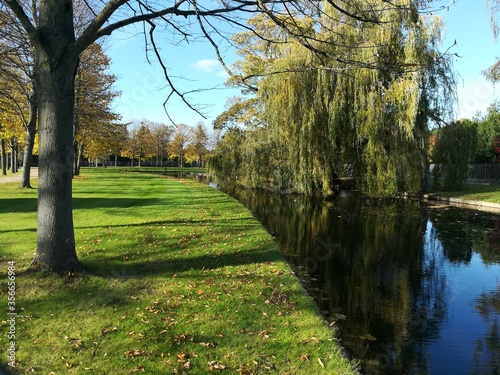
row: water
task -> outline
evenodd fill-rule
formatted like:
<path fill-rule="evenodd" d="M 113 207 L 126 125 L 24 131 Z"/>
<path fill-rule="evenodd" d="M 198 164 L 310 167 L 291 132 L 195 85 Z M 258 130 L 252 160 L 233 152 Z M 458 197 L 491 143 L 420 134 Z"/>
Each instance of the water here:
<path fill-rule="evenodd" d="M 244 204 L 275 238 L 279 247 L 331 326 L 335 329 L 348 353 L 360 366 L 362 374 L 500 374 L 500 216 L 456 208 L 428 206 L 412 201 L 402 202 L 361 198 L 353 194 L 344 194 L 334 201 L 326 202 L 306 197 L 273 195 L 257 191 L 240 191 L 231 193 Z"/>

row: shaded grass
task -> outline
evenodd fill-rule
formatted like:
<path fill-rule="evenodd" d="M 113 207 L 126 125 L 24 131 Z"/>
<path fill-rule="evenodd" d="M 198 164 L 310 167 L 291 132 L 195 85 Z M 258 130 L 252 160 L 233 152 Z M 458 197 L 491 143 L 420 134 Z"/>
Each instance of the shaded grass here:
<path fill-rule="evenodd" d="M 16 306 L 20 315 L 16 320 L 17 373 L 120 374 L 143 372 L 150 374 L 169 374 L 174 373 L 205 374 L 215 372 L 246 374 L 353 374 L 351 367 L 342 355 L 332 332 L 317 315 L 311 299 L 307 297 L 278 252 L 272 239 L 244 207 L 231 198 L 209 187 L 195 182 L 174 180 L 146 174 L 125 173 L 108 168 L 87 170 L 74 182 L 74 216 L 78 255 L 85 267 L 84 274 L 60 276 L 23 273 L 33 257 L 36 239 L 36 190 L 20 190 L 13 184 L 0 192 L 0 234 L 2 243 L 0 280 L 4 314 L 1 329 L 6 333 L 7 261 L 16 261 Z M 7 348 L 7 334 L 1 334 L 0 347 Z M 7 363 L 4 355 L 0 361 Z"/>
<path fill-rule="evenodd" d="M 466 200 L 472 200 L 489 202 L 496 203 L 500 203 L 500 185 L 465 185 L 463 191 L 457 191 L 451 192 L 443 191 L 435 192 L 435 194 L 440 196 L 458 198 Z"/>

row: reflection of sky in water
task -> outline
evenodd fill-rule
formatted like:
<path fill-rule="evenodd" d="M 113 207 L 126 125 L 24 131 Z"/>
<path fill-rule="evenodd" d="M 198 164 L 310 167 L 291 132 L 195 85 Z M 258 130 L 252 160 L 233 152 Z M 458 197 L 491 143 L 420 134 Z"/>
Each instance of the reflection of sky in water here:
<path fill-rule="evenodd" d="M 497 291 L 500 275 L 500 265 L 485 265 L 480 255 L 473 250 L 469 263 L 453 263 L 443 257 L 443 245 L 437 240 L 433 224 L 429 221 L 427 225 L 424 248 L 426 260 L 430 258 L 434 259 L 439 258 L 441 271 L 446 277 L 447 287 L 446 300 L 446 317 L 440 328 L 438 339 L 428 342 L 427 346 L 431 367 L 431 374 L 469 374 L 475 371 L 471 368 L 475 352 L 471 349 L 475 347 L 477 342 L 484 339 L 491 325 L 489 321 L 484 319 L 478 311 L 477 302 L 482 295 Z M 479 373 L 494 373 L 485 368 L 481 372 L 482 365 L 475 369 Z"/>

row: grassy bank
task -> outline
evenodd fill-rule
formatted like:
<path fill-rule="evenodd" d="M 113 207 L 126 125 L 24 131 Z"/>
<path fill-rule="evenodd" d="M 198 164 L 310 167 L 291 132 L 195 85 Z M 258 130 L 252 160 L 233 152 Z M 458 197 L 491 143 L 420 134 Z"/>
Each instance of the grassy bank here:
<path fill-rule="evenodd" d="M 433 193 L 440 196 L 458 198 L 468 200 L 482 201 L 496 203 L 500 203 L 500 185 L 465 185 L 463 191 L 448 192 L 444 191 L 440 191 Z"/>
<path fill-rule="evenodd" d="M 3 185 L 0 191 L 0 213 L 2 250 L 0 280 L 3 311 L 0 340 L 2 351 L 1 363 L 5 364 L 8 345 L 7 298 L 7 261 L 16 261 L 16 306 L 20 315 L 15 324 L 17 373 L 64 374 L 127 374 L 137 372 L 151 374 L 203 374 L 219 372 L 233 374 L 353 374 L 349 364 L 342 356 L 330 330 L 316 314 L 314 306 L 284 263 L 271 238 L 243 206 L 231 198 L 205 185 L 187 181 L 181 182 L 148 174 L 127 173 L 111 168 L 86 170 L 74 183 L 74 218 L 78 254 L 86 269 L 83 275 L 45 276 L 23 273 L 33 256 L 36 238 L 36 190 L 19 190 L 16 183 Z"/>

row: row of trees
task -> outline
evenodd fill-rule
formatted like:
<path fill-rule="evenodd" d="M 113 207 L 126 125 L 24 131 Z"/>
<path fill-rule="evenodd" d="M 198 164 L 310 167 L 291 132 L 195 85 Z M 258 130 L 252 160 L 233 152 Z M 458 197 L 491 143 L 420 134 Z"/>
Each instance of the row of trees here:
<path fill-rule="evenodd" d="M 455 85 L 450 56 L 439 51 L 443 27 L 441 18 L 426 14 L 419 4 L 411 1 L 398 2 L 402 8 L 386 1 L 378 0 L 367 3 L 355 1 L 345 8 L 352 14 L 359 14 L 357 18 L 346 18 L 343 12 L 330 4 L 325 6 L 319 29 L 310 18 L 298 20 L 282 15 L 278 21 L 297 34 L 308 36 L 307 43 L 282 32 L 281 28 L 262 14 L 252 18 L 247 25 L 250 31 L 237 34 L 232 40 L 239 46 L 242 59 L 235 66 L 248 79 L 242 81 L 230 79 L 229 84 L 245 85 L 244 90 L 255 94 L 251 98 L 235 101 L 215 122 L 216 126 L 227 128 L 228 132 L 211 157 L 210 166 L 221 183 L 235 181 L 250 188 L 258 186 L 281 191 L 305 193 L 320 191 L 327 196 L 332 193 L 346 165 L 352 166 L 358 188 L 371 195 L 391 195 L 401 192 L 418 192 L 422 190 L 427 167 L 426 148 L 429 123 L 445 121 L 451 114 Z M 359 18 L 376 20 L 361 25 Z M 319 55 L 316 50 L 327 51 Z"/>
<path fill-rule="evenodd" d="M 263 187 L 275 190 L 308 193 L 319 191 L 326 195 L 331 194 L 347 166 L 353 171 L 357 186 L 366 193 L 373 195 L 391 195 L 401 192 L 418 193 L 426 188 L 429 156 L 445 164 L 460 165 L 456 172 L 448 173 L 447 187 L 459 185 L 451 180 L 462 181 L 467 170 L 467 162 L 492 162 L 499 156 L 500 132 L 495 124 L 498 109 L 492 109 L 486 118 L 476 122 L 464 121 L 450 124 L 455 96 L 455 82 L 449 54 L 439 52 L 444 27 L 440 18 L 425 13 L 425 4 L 405 2 L 405 12 L 385 1 L 372 1 L 371 15 L 382 12 L 376 24 L 368 23 L 360 27 L 359 18 L 344 19 L 342 9 L 325 7 L 320 28 L 314 28 L 314 23 L 307 19 L 296 22 L 285 16 L 278 21 L 293 30 L 307 30 L 308 40 L 291 38 L 265 16 L 259 15 L 247 22 L 251 32 L 239 33 L 232 39 L 240 48 L 242 59 L 234 65 L 246 79 L 242 81 L 232 77 L 227 84 L 243 86 L 243 94 L 254 93 L 252 97 L 233 100 L 215 122 L 216 127 L 227 128 L 228 132 L 213 154 L 210 166 L 221 183 L 236 183 L 251 187 Z M 494 34 L 497 38 L 499 28 L 500 0 L 488 0 Z M 496 63 L 483 72 L 492 83 L 499 80 L 500 62 Z M 364 7 L 354 1 L 348 9 L 355 13 Z M 329 53 L 323 50 L 324 39 L 330 40 Z M 443 128 L 431 137 L 429 133 L 434 128 Z M 463 137 L 460 144 L 456 144 L 457 132 Z M 433 147 L 438 140 L 441 147 Z M 315 48 L 324 52 L 317 55 Z"/>
<path fill-rule="evenodd" d="M 154 160 L 156 166 L 163 166 L 167 160 L 175 160 L 181 168 L 185 162 L 196 162 L 198 166 L 203 166 L 211 144 L 212 140 L 206 126 L 201 122 L 197 123 L 194 128 L 182 123 L 175 126 L 171 126 L 161 123 L 145 120 L 140 121 L 133 121 L 121 147 L 120 154 L 131 159 L 131 167 L 137 160 L 137 165 L 141 167 L 141 161 L 146 160 Z"/>
<path fill-rule="evenodd" d="M 2 174 L 6 175 L 8 163 L 12 172 L 16 173 L 20 164 L 24 166 L 20 187 L 30 187 L 30 169 L 34 152 L 38 154 L 38 89 L 35 80 L 35 53 L 26 41 L 24 31 L 5 9 L 0 9 L 0 139 L 2 161 Z M 125 129 L 119 122 L 119 116 L 111 111 L 112 100 L 121 93 L 112 90 L 116 77 L 109 72 L 110 61 L 101 44 L 93 43 L 81 55 L 74 79 L 75 83 L 74 116 L 70 123 L 72 127 L 74 174 L 79 174 L 80 162 L 87 147 L 90 153 L 95 149 L 101 149 L 112 143 L 116 136 Z M 88 10 L 78 6 L 75 21 L 78 24 L 89 17 Z M 17 157 L 23 149 L 22 163 Z"/>

